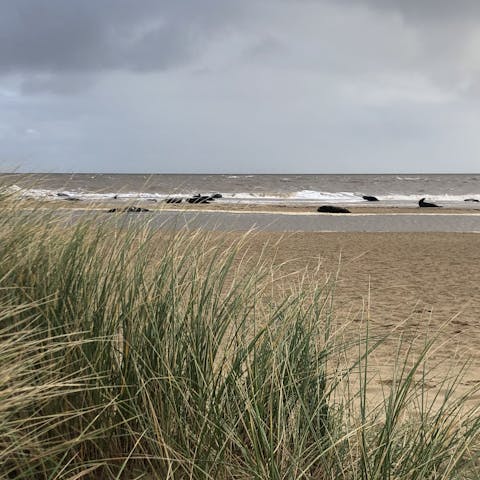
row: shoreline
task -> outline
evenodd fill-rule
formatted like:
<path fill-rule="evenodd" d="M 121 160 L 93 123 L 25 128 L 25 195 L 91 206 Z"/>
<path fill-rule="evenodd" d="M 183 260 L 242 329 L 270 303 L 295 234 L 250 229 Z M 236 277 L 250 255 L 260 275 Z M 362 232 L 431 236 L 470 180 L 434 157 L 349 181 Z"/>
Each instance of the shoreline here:
<path fill-rule="evenodd" d="M 196 229 L 227 232 L 232 231 L 309 232 L 457 232 L 480 233 L 480 210 L 472 209 L 461 209 L 413 208 L 369 209 L 365 207 L 351 210 L 350 214 L 328 213 L 320 213 L 313 209 L 295 208 L 224 208 L 224 205 L 192 205 L 186 206 L 131 204 L 137 207 L 147 208 L 147 211 L 127 212 L 121 211 L 130 204 L 111 203 L 107 204 L 71 202 L 26 202 L 18 209 L 26 211 L 51 212 L 68 222 L 90 217 L 98 221 L 127 222 L 132 225 L 140 226 L 144 224 L 155 229 Z M 112 207 L 119 210 L 111 212 Z"/>
<path fill-rule="evenodd" d="M 164 202 L 153 202 L 143 199 L 128 199 L 101 201 L 89 201 L 83 200 L 74 202 L 60 199 L 48 200 L 28 199 L 24 198 L 20 200 L 24 206 L 36 206 L 51 209 L 88 210 L 104 211 L 113 208 L 123 208 L 131 205 L 140 206 L 151 211 L 192 212 L 220 212 L 251 213 L 283 213 L 291 215 L 298 214 L 310 214 L 320 215 L 316 209 L 323 204 L 319 202 L 313 205 L 285 204 L 236 203 L 228 202 L 214 202 L 207 204 L 168 204 Z M 480 204 L 471 204 L 459 206 L 448 206 L 440 208 L 421 208 L 417 206 L 392 206 L 364 204 L 351 204 L 339 202 L 334 205 L 349 209 L 352 214 L 367 214 L 378 215 L 387 214 L 391 215 L 398 214 L 440 215 L 455 214 L 480 214 Z"/>

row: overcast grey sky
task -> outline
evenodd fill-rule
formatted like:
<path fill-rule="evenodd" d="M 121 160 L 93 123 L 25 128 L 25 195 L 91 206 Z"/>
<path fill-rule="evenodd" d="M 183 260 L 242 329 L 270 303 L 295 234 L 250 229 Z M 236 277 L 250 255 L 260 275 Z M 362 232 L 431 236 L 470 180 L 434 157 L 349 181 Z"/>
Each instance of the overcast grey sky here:
<path fill-rule="evenodd" d="M 62 172 L 240 172 L 266 173 L 475 172 L 480 171 L 480 0 L 0 0 L 0 168 L 19 168 L 24 171 Z"/>

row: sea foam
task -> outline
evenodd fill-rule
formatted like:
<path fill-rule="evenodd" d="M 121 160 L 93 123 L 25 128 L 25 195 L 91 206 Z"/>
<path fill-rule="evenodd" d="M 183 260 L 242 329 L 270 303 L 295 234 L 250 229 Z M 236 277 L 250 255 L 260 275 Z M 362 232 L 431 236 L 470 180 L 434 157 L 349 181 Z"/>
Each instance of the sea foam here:
<path fill-rule="evenodd" d="M 223 196 L 215 202 L 254 204 L 258 203 L 263 204 L 296 204 L 327 203 L 350 204 L 363 204 L 367 203 L 362 197 L 363 193 L 346 191 L 332 192 L 309 190 L 301 190 L 292 192 L 219 192 Z M 171 196 L 187 198 L 195 194 L 210 195 L 218 192 L 172 192 L 171 194 L 151 192 L 127 192 L 123 193 L 107 192 L 86 192 L 75 190 L 25 189 L 13 185 L 7 188 L 8 192 L 27 198 L 50 200 L 60 200 L 71 197 L 86 201 L 143 200 L 154 200 L 161 201 Z M 464 204 L 465 198 L 480 200 L 480 194 L 476 193 L 458 195 L 448 194 L 438 195 L 425 193 L 407 194 L 393 194 L 376 195 L 380 202 L 384 202 L 389 205 L 410 205 L 417 202 L 421 197 L 425 197 L 430 201 L 451 204 Z"/>

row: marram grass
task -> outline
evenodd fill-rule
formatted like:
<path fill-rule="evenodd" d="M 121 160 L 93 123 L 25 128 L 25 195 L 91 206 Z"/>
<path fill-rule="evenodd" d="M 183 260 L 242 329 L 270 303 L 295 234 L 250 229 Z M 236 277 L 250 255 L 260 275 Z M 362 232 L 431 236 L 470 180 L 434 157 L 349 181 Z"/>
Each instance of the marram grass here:
<path fill-rule="evenodd" d="M 198 232 L 155 231 L 147 225 L 131 226 L 123 214 L 106 222 L 100 217 L 70 222 L 53 211 L 27 210 L 7 196 L 0 201 L 0 478 L 37 479 L 355 479 L 478 479 L 477 462 L 480 417 L 475 409 L 467 408 L 468 396 L 457 397 L 455 390 L 461 371 L 444 385 L 442 398 L 427 399 L 418 375 L 428 376 L 425 360 L 434 338 L 412 362 L 413 354 L 398 355 L 395 377 L 382 400 L 372 407 L 367 401 L 369 356 L 379 339 L 368 338 L 353 344 L 334 334 L 330 285 L 323 285 L 309 292 L 300 282 L 281 295 L 272 295 L 272 282 L 280 276 L 267 255 L 258 261 L 250 259 L 242 239 L 233 243 Z M 347 367 L 337 359 L 356 350 L 360 353 Z"/>

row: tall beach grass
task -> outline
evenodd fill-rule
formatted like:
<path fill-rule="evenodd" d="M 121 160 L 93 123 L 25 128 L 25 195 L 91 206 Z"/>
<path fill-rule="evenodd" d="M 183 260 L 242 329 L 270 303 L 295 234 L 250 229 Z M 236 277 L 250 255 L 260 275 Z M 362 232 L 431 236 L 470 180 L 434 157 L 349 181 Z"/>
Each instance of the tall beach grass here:
<path fill-rule="evenodd" d="M 0 475 L 4 478 L 35 479 L 124 479 L 457 479 L 478 478 L 477 464 L 480 417 L 468 397 L 454 394 L 461 370 L 446 379 L 439 394 L 427 396 L 428 354 L 436 339 L 426 340 L 423 350 L 414 352 L 400 342 L 394 378 L 376 403 L 368 400 L 370 354 L 383 339 L 372 338 L 366 328 L 355 341 L 340 336 L 331 283 L 302 285 L 301 275 L 287 277 L 288 287 L 274 292 L 282 277 L 282 269 L 273 263 L 270 249 L 258 258 L 250 258 L 244 236 L 233 242 L 207 233 L 152 229 L 147 222 L 131 224 L 128 214 L 90 216 L 71 221 L 53 211 L 25 209 L 17 199 L 5 194 L 0 200 Z"/>

